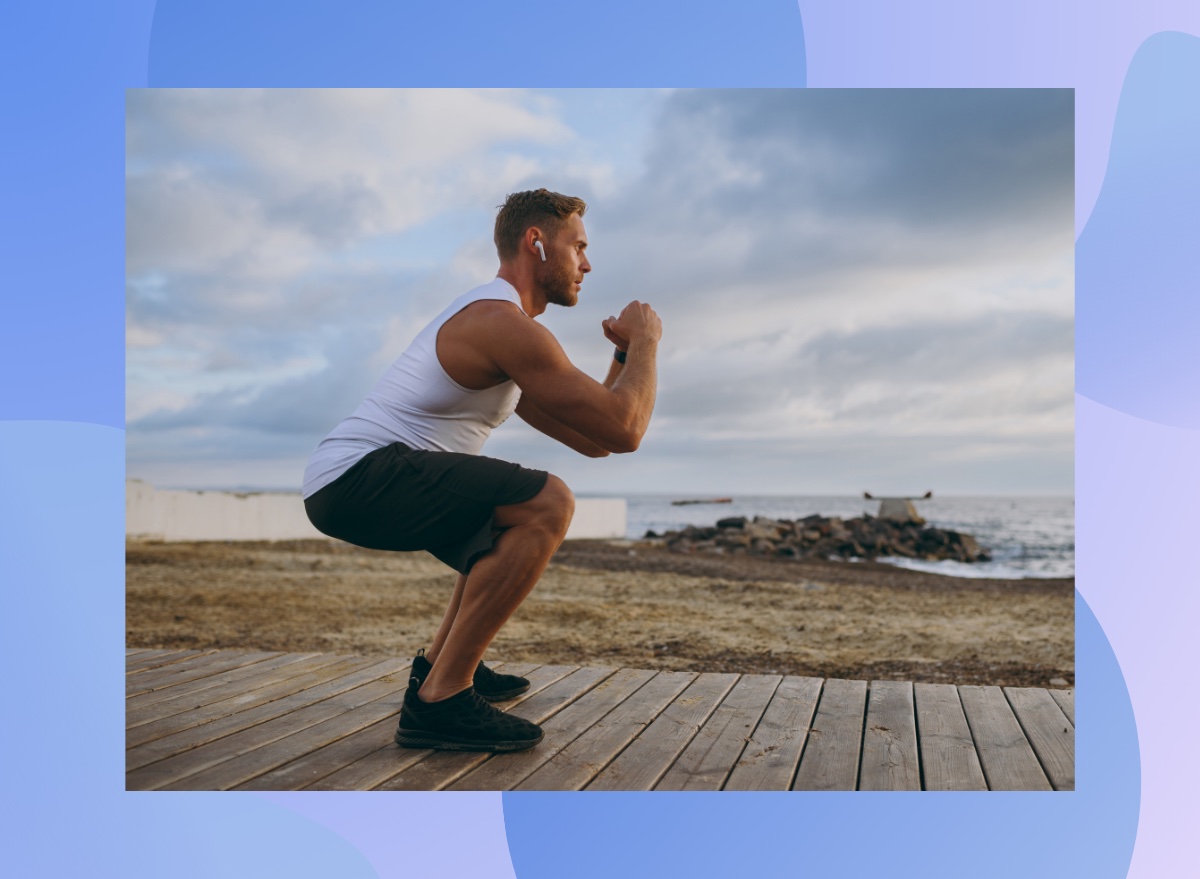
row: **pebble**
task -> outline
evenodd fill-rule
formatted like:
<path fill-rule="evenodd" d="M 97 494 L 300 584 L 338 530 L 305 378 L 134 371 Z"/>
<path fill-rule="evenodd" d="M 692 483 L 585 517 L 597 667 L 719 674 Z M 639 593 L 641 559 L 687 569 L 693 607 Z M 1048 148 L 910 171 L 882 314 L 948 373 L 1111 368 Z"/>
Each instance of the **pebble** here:
<path fill-rule="evenodd" d="M 1068 681 L 1060 677 L 1056 677 L 1049 680 L 1049 685 L 1055 687 L 1065 687 L 1069 686 Z"/>

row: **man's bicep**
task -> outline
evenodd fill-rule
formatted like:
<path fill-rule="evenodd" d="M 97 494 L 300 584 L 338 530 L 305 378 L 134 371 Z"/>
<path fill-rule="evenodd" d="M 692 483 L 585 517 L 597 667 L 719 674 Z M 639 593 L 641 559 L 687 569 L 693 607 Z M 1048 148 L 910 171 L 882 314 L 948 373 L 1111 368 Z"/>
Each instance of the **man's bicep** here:
<path fill-rule="evenodd" d="M 577 413 L 591 410 L 601 414 L 606 404 L 607 389 L 573 365 L 551 333 L 540 326 L 524 326 L 509 339 L 496 338 L 494 342 L 494 359 L 502 371 L 516 383 L 524 396 L 546 414 L 576 429 Z"/>

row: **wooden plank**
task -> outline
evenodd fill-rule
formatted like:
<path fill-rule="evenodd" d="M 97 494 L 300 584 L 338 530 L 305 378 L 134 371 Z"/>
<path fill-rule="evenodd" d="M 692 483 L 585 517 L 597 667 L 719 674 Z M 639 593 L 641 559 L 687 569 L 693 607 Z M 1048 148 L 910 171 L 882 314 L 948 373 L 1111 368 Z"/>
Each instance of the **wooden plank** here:
<path fill-rule="evenodd" d="M 960 697 L 988 786 L 990 790 L 1051 790 L 1050 785 L 1001 689 L 995 686 L 959 686 Z"/>
<path fill-rule="evenodd" d="M 867 692 L 867 682 L 831 679 L 824 683 L 812 727 L 809 732 L 792 790 L 856 790 Z"/>
<path fill-rule="evenodd" d="M 194 678 L 204 676 L 208 667 L 215 662 L 228 661 L 230 657 L 239 656 L 240 652 L 211 650 L 202 652 L 161 667 L 146 669 L 126 675 L 126 698 L 139 693 L 158 689 L 189 674 Z"/>
<path fill-rule="evenodd" d="M 486 761 L 491 755 L 487 753 L 469 752 L 438 751 L 406 769 L 374 789 L 380 790 L 410 790 L 423 791 L 440 790 Z M 615 668 L 588 667 L 577 669 L 536 695 L 510 710 L 513 714 L 539 724 L 576 700 L 582 695 L 615 672 Z"/>
<path fill-rule="evenodd" d="M 300 675 L 287 677 L 249 691 L 240 690 L 223 699 L 128 728 L 126 732 L 127 769 L 153 760 L 141 758 L 142 751 L 156 759 L 195 745 L 184 742 L 200 743 L 278 715 L 293 705 L 298 694 L 366 667 L 377 661 L 361 657 L 340 657 L 335 663 L 322 665 Z M 169 738 L 163 745 L 150 749 L 151 743 Z"/>
<path fill-rule="evenodd" d="M 737 681 L 739 676 L 735 674 L 706 673 L 701 675 L 631 742 L 625 750 L 587 785 L 587 790 L 650 790 L 671 766 Z"/>
<path fill-rule="evenodd" d="M 950 684 L 915 683 L 914 692 L 923 783 L 924 790 L 987 790 L 987 786 L 967 721 L 955 686 Z"/>
<path fill-rule="evenodd" d="M 611 711 L 616 710 L 623 701 L 654 677 L 655 672 L 647 670 L 620 669 L 615 674 L 601 682 L 573 703 L 557 713 L 543 725 L 545 737 L 539 745 L 526 751 L 497 754 L 444 789 L 450 790 L 509 790 L 580 736 Z"/>
<path fill-rule="evenodd" d="M 723 790 L 788 790 L 796 771 L 821 690 L 822 679 L 810 677 L 786 676 L 778 686 L 764 714 L 724 786 Z"/>
<path fill-rule="evenodd" d="M 512 789 L 519 790 L 579 790 L 597 775 L 638 733 L 646 728 L 673 699 L 695 680 L 696 674 L 687 672 L 660 672 L 619 706 L 619 710 L 611 711 L 590 729 L 552 757 Z"/>
<path fill-rule="evenodd" d="M 408 680 L 390 676 L 364 685 L 338 698 L 353 697 L 353 704 L 347 701 L 347 709 L 318 722 L 308 725 L 259 746 L 251 748 L 219 763 L 160 788 L 164 790 L 227 790 L 247 782 L 276 768 L 289 763 L 374 724 L 397 716 Z"/>
<path fill-rule="evenodd" d="M 858 790 L 921 790 L 920 766 L 917 744 L 912 682 L 903 681 L 872 681 L 869 690 Z"/>
<path fill-rule="evenodd" d="M 1075 693 L 1074 689 L 1065 689 L 1063 690 L 1055 689 L 1049 691 L 1050 695 L 1058 705 L 1072 725 L 1075 726 Z"/>
<path fill-rule="evenodd" d="M 369 790 L 384 782 L 405 769 L 435 753 L 432 749 L 419 749 L 399 748 L 394 741 L 394 723 L 384 746 L 370 751 L 355 761 L 331 772 L 304 788 L 312 790 Z M 496 704 L 506 711 L 532 696 L 576 668 L 574 667 L 554 666 L 540 667 L 528 665 L 503 664 L 492 666 L 496 670 L 523 676 L 530 680 L 530 690 L 515 699 Z"/>
<path fill-rule="evenodd" d="M 205 668 L 215 663 L 227 662 L 249 656 L 271 655 L 270 656 L 282 655 L 282 651 L 216 650 L 211 650 L 200 653 L 164 667 L 146 669 L 126 675 L 126 683 L 127 697 L 136 694 L 139 686 L 149 685 L 161 679 L 180 675 L 188 671 Z M 147 691 L 151 688 L 146 686 Z"/>
<path fill-rule="evenodd" d="M 281 655 L 279 652 L 258 652 L 221 651 L 177 663 L 164 669 L 158 669 L 153 672 L 127 677 L 126 698 L 167 688 L 175 685 L 216 675 L 222 672 L 248 665 Z"/>
<path fill-rule="evenodd" d="M 216 652 L 212 650 L 188 649 L 176 649 L 162 652 L 154 656 L 135 658 L 126 662 L 126 675 L 133 675 L 181 661 L 185 659 L 203 654 Z"/>
<path fill-rule="evenodd" d="M 222 673 L 212 678 L 205 678 L 177 685 L 169 689 L 154 691 L 130 698 L 126 703 L 126 724 L 127 728 L 206 705 L 227 697 L 249 692 L 259 687 L 295 676 L 345 658 L 319 654 L 284 654 L 274 659 Z"/>
<path fill-rule="evenodd" d="M 277 714 L 272 718 L 173 755 L 126 773 L 127 789 L 147 790 L 163 788 L 215 765 L 374 700 L 378 688 L 403 680 L 408 668 L 407 661 L 385 660 L 334 681 L 279 701 L 284 702 L 305 700 L 302 707 L 295 707 Z M 159 745 L 160 739 L 147 747 Z"/>
<path fill-rule="evenodd" d="M 321 781 L 338 770 L 344 769 L 378 751 L 388 749 L 395 761 L 401 751 L 393 743 L 401 701 L 396 701 L 388 715 L 365 727 L 342 738 L 319 747 L 233 788 L 235 790 L 298 790 Z"/>
<path fill-rule="evenodd" d="M 171 657 L 183 653 L 194 653 L 199 651 L 187 651 L 182 648 L 155 648 L 144 650 L 136 656 L 126 656 L 126 673 L 148 665 L 153 664 L 153 660 L 165 657 Z"/>
<path fill-rule="evenodd" d="M 1075 790 L 1074 728 L 1048 691 L 1040 688 L 1004 688 L 1005 695 L 1016 716 L 1046 775 L 1055 790 Z"/>
<path fill-rule="evenodd" d="M 164 720 L 160 728 L 156 722 L 127 731 L 127 740 L 156 735 L 181 722 L 192 724 L 176 731 L 138 744 L 126 750 L 126 772 L 138 769 L 302 708 L 381 676 L 393 661 L 381 662 L 375 659 L 355 658 L 329 666 L 311 674 L 260 689 L 249 696 L 254 698 L 241 697 L 204 707 L 195 716 L 179 715 Z M 250 707 L 240 711 L 236 707 L 243 698 Z"/>
<path fill-rule="evenodd" d="M 126 658 L 128 659 L 137 656 L 147 654 L 150 650 L 150 648 L 134 647 L 126 647 Z"/>
<path fill-rule="evenodd" d="M 778 675 L 743 675 L 653 789 L 658 790 L 720 790 L 744 750 L 782 678 Z"/>

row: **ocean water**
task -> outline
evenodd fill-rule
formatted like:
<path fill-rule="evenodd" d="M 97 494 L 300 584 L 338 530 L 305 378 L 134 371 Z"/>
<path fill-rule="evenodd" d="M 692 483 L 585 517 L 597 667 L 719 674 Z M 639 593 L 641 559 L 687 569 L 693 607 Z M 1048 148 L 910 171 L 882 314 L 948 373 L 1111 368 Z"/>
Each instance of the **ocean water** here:
<path fill-rule="evenodd" d="M 893 557 L 879 560 L 899 566 L 955 576 L 1013 579 L 1074 576 L 1074 497 L 936 497 L 913 503 L 929 526 L 950 529 L 970 534 L 991 551 L 992 561 L 968 564 L 951 561 L 934 562 Z M 733 497 L 733 503 L 672 506 L 671 501 L 681 496 L 653 495 L 627 495 L 627 538 L 639 539 L 649 530 L 661 533 L 688 525 L 710 525 L 727 516 L 764 516 L 777 519 L 797 519 L 812 514 L 849 518 L 878 513 L 879 503 L 858 497 L 756 496 Z"/>

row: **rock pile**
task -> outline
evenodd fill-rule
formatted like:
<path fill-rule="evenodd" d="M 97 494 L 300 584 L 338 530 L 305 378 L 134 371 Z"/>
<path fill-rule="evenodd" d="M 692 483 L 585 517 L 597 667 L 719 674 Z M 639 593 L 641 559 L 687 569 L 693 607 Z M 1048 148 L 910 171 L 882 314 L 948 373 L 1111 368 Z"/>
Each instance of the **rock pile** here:
<path fill-rule="evenodd" d="M 989 561 L 990 556 L 971 535 L 945 529 L 924 527 L 915 522 L 900 522 L 866 515 L 848 520 L 814 514 L 798 520 L 734 517 L 719 520 L 715 526 L 688 526 L 681 531 L 671 531 L 661 535 L 649 530 L 644 538 L 663 540 L 671 551 L 686 553 L 742 554 L 798 558 L 855 558 L 874 559 L 881 556 L 898 556 L 931 560 L 949 559 L 964 562 Z"/>

